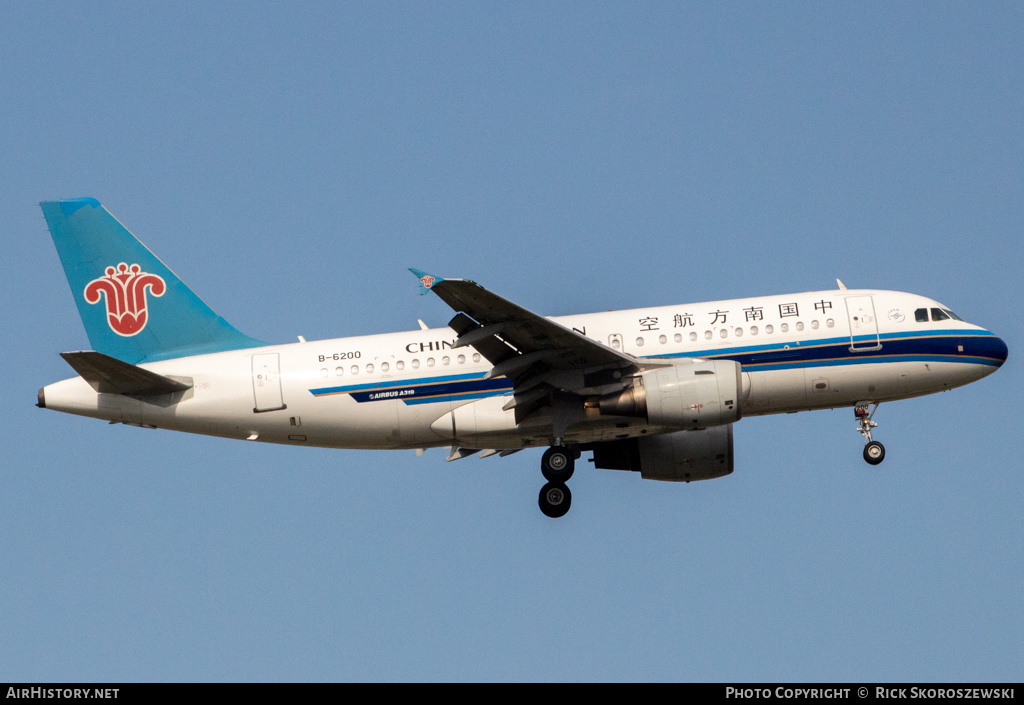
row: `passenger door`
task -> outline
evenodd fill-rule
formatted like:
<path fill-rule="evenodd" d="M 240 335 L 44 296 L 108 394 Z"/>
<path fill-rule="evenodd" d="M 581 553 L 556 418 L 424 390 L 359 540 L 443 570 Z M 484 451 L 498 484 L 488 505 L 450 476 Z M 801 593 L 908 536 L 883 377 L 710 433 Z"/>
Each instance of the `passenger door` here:
<path fill-rule="evenodd" d="M 851 343 L 850 352 L 861 352 L 872 351 L 881 349 L 878 326 L 872 297 L 868 295 L 863 296 L 850 296 L 845 298 L 850 328 Z"/>
<path fill-rule="evenodd" d="M 252 375 L 255 404 L 253 411 L 257 413 L 287 408 L 283 400 L 280 376 L 279 359 L 279 353 L 266 353 L 252 355 Z"/>

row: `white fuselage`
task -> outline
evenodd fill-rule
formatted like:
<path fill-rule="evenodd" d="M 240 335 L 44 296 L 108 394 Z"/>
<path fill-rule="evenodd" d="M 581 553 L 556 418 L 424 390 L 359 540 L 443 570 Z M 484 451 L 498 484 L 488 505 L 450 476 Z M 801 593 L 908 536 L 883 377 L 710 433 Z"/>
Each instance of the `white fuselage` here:
<path fill-rule="evenodd" d="M 483 379 L 492 366 L 470 347 L 454 348 L 456 334 L 446 328 L 260 347 L 139 364 L 161 375 L 191 379 L 192 388 L 181 394 L 145 399 L 97 392 L 80 376 L 50 385 L 41 390 L 47 408 L 124 423 L 265 442 L 328 447 L 392 449 L 458 445 L 476 448 L 512 449 L 551 443 L 551 420 L 542 412 L 516 425 L 513 412 L 502 410 L 513 390 L 506 378 Z M 745 396 L 741 402 L 742 413 L 749 416 L 848 406 L 919 396 L 967 384 L 995 371 L 1005 358 L 1005 345 L 988 330 L 953 318 L 918 321 L 915 311 L 948 310 L 933 300 L 911 294 L 871 290 L 836 290 L 559 317 L 551 319 L 600 343 L 638 357 L 732 359 L 742 364 Z M 644 419 L 602 416 L 592 409 L 564 435 L 567 442 L 585 443 L 677 429 L 648 427 Z"/>

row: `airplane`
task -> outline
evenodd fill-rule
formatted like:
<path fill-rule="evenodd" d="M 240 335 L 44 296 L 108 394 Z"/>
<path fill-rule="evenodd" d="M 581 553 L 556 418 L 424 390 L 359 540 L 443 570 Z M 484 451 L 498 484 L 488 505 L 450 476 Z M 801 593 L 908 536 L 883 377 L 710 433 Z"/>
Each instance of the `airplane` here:
<path fill-rule="evenodd" d="M 886 449 L 872 436 L 878 404 L 949 390 L 986 377 L 1004 364 L 1009 350 L 1003 340 L 930 298 L 891 290 L 838 289 L 555 317 L 533 313 L 469 280 L 437 277 L 413 268 L 422 294 L 434 293 L 456 313 L 445 329 L 431 329 L 421 322 L 419 330 L 309 342 L 270 344 L 244 335 L 219 316 L 95 199 L 81 198 L 40 203 L 93 349 L 60 353 L 78 376 L 40 388 L 36 406 L 129 425 L 296 446 L 366 449 L 450 448 L 448 460 L 506 454 L 542 447 L 540 509 L 551 518 L 564 516 L 572 503 L 568 482 L 582 453 L 591 452 L 594 468 L 635 471 L 644 479 L 685 482 L 717 478 L 733 473 L 733 425 L 745 416 L 852 407 L 868 464 L 882 463 Z"/>

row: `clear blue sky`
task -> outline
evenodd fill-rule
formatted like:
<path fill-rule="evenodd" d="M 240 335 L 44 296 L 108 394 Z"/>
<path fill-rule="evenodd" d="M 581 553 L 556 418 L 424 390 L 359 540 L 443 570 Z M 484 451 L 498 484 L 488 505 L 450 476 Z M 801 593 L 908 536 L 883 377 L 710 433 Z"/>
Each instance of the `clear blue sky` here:
<path fill-rule="evenodd" d="M 1020 680 L 1024 661 L 1024 477 L 1021 460 L 1021 273 L 1024 212 L 1024 3 L 177 2 L 5 2 L 0 13 L 0 227 L 7 254 L 2 280 L 5 418 L 0 469 L 0 681 L 140 680 Z M 736 426 L 736 473 L 690 486 L 642 481 L 631 473 L 582 469 L 573 480 L 574 508 L 564 520 L 548 521 L 537 509 L 540 452 L 445 463 L 443 453 L 333 451 L 277 447 L 123 427 L 34 408 L 36 388 L 73 374 L 56 353 L 89 347 L 37 202 L 80 195 L 98 198 L 230 322 L 257 339 L 285 341 L 415 329 L 417 317 L 441 327 L 451 312 L 435 297 L 419 297 L 407 266 L 473 280 L 546 315 L 831 288 L 837 276 L 851 287 L 900 289 L 932 296 L 1008 341 L 1010 361 L 993 377 L 947 394 L 883 405 L 876 418 L 889 456 L 878 470 L 864 464 L 851 410 L 745 419 Z"/>

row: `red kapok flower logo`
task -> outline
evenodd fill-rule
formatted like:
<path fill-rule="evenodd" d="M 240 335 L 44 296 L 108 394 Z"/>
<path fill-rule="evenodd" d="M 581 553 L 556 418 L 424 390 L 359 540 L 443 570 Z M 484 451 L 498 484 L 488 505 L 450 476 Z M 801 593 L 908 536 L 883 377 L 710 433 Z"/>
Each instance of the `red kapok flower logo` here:
<path fill-rule="evenodd" d="M 145 328 L 147 321 L 147 309 L 146 288 L 155 297 L 161 297 L 166 289 L 165 281 L 158 275 L 143 272 L 138 264 L 127 265 L 123 262 L 114 267 L 107 267 L 105 276 L 92 280 L 86 287 L 84 293 L 85 300 L 90 304 L 97 304 L 105 294 L 107 311 L 107 322 L 111 329 L 119 335 L 127 337 L 136 335 Z"/>

